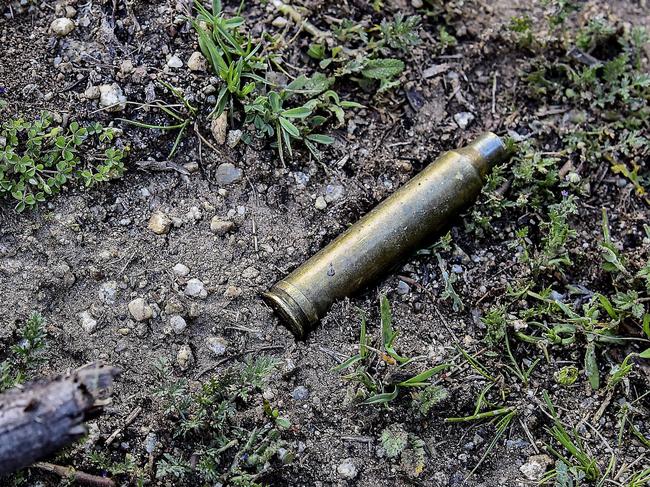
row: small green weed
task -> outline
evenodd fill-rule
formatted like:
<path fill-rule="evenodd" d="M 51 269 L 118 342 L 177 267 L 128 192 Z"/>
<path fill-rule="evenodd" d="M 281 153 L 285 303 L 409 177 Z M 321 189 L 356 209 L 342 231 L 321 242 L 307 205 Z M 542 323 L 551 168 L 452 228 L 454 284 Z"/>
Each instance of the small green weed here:
<path fill-rule="evenodd" d="M 257 137 L 273 140 L 284 165 L 285 152 L 291 157 L 293 143 L 300 140 L 316 158 L 320 156 L 317 145 L 329 145 L 335 141 L 330 136 L 312 132 L 316 128 L 322 126 L 335 111 L 339 123 L 343 122 L 344 108 L 361 107 L 359 104 L 340 101 L 336 93 L 328 89 L 333 82 L 316 73 L 313 77 L 300 76 L 284 87 L 276 85 L 266 80 L 267 65 L 274 64 L 278 69 L 282 68 L 274 57 L 263 53 L 263 44 L 241 33 L 239 29 L 245 21 L 242 17 L 226 17 L 220 2 L 213 2 L 212 11 L 207 10 L 198 0 L 194 2 L 199 15 L 192 23 L 198 35 L 201 50 L 222 82 L 212 116 L 218 117 L 228 109 L 232 121 L 237 113 L 243 114 L 243 125 L 253 124 Z M 300 102 L 295 101 L 299 95 L 307 99 Z"/>
<path fill-rule="evenodd" d="M 0 392 L 9 389 L 30 379 L 33 371 L 44 360 L 42 353 L 46 346 L 46 340 L 45 319 L 38 313 L 33 313 L 26 322 L 21 332 L 21 338 L 18 343 L 10 347 L 10 352 L 8 357 L 4 361 L 0 362 Z"/>
<path fill-rule="evenodd" d="M 400 457 L 402 470 L 410 477 L 418 477 L 422 472 L 426 464 L 426 455 L 424 447 L 424 443 L 418 436 L 406 432 L 402 424 L 392 424 L 383 430 L 380 438 L 382 446 L 386 452 L 386 456 L 391 459 Z"/>
<path fill-rule="evenodd" d="M 29 122 L 21 118 L 5 121 L 0 126 L 0 198 L 11 198 L 17 202 L 15 208 L 19 213 L 28 208 L 33 208 L 72 183 L 79 181 L 87 187 L 119 177 L 123 174 L 125 151 L 109 145 L 116 135 L 112 128 L 106 128 L 96 122 L 84 127 L 77 122 L 71 122 L 67 128 L 56 125 L 51 114 L 43 112 L 39 118 Z"/>
<path fill-rule="evenodd" d="M 171 123 L 166 125 L 161 125 L 151 124 L 139 121 L 118 118 L 117 120 L 139 127 L 164 131 L 178 131 L 173 144 L 167 157 L 171 159 L 175 154 L 183 137 L 187 134 L 188 129 L 196 120 L 198 113 L 198 109 L 191 104 L 180 90 L 165 82 L 160 82 L 162 86 L 168 90 L 180 103 L 172 104 L 167 104 L 156 100 L 153 104 L 137 104 L 141 106 L 148 108 L 152 106 L 160 110 L 170 118 Z"/>
<path fill-rule="evenodd" d="M 380 348 L 372 347 L 366 332 L 366 319 L 362 315 L 361 324 L 361 331 L 359 343 L 359 352 L 332 369 L 339 372 L 349 369 L 353 370 L 343 378 L 358 384 L 357 397 L 363 400 L 363 404 L 385 404 L 397 399 L 400 389 L 419 389 L 430 392 L 414 397 L 419 405 L 418 409 L 427 413 L 437 398 L 433 393 L 435 389 L 428 389 L 431 385 L 428 380 L 435 375 L 449 368 L 451 364 L 441 364 L 414 375 L 407 374 L 407 367 L 415 360 L 398 354 L 394 347 L 398 333 L 393 329 L 390 305 L 386 296 L 382 295 L 380 299 L 381 331 L 381 339 Z M 442 395 L 438 393 L 438 398 L 442 401 Z"/>
<path fill-rule="evenodd" d="M 172 371 L 166 362 L 157 363 L 156 370 L 162 385 L 154 394 L 161 399 L 163 411 L 171 424 L 173 437 L 182 438 L 183 444 L 192 445 L 188 451 L 165 452 L 156 469 L 156 479 L 180 479 L 212 484 L 218 482 L 236 485 L 260 486 L 257 480 L 272 469 L 271 461 L 275 460 L 281 463 L 289 463 L 294 456 L 285 448 L 286 444 L 281 438 L 282 432 L 290 426 L 290 422 L 266 401 L 260 401 L 259 392 L 276 366 L 276 361 L 267 357 L 260 357 L 241 366 L 228 370 L 224 375 L 205 382 L 198 393 L 191 393 L 186 381 L 171 380 Z M 242 424 L 239 413 L 243 407 L 259 401 L 262 405 L 267 419 L 261 425 Z M 189 461 L 190 455 L 194 456 L 196 468 L 190 468 Z"/>

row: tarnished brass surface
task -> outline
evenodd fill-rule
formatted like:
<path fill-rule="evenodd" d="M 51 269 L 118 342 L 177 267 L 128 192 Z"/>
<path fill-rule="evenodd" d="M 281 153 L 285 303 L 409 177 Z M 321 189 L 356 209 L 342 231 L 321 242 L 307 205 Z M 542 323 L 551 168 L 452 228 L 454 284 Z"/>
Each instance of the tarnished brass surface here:
<path fill-rule="evenodd" d="M 335 300 L 352 294 L 376 280 L 414 252 L 432 242 L 437 232 L 443 229 L 450 219 L 473 203 L 482 188 L 484 177 L 493 166 L 506 158 L 507 152 L 504 144 L 498 136 L 489 132 L 481 135 L 467 146 L 444 154 L 315 255 L 285 278 L 277 283 L 263 296 L 297 338 L 302 338 L 325 314 Z"/>

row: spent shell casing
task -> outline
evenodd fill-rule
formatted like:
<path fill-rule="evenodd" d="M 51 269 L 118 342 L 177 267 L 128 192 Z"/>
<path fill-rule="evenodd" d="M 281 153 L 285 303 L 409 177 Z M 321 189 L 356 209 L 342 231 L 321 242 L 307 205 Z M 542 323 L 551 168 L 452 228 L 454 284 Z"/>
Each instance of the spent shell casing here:
<path fill-rule="evenodd" d="M 335 300 L 351 295 L 375 281 L 422 247 L 432 243 L 435 236 L 449 224 L 451 218 L 471 205 L 480 193 L 485 177 L 492 167 L 506 158 L 508 153 L 502 140 L 495 133 L 488 132 L 481 135 L 467 146 L 445 153 L 320 251 L 286 277 L 275 284 L 263 297 L 297 338 L 302 338 L 327 312 Z"/>

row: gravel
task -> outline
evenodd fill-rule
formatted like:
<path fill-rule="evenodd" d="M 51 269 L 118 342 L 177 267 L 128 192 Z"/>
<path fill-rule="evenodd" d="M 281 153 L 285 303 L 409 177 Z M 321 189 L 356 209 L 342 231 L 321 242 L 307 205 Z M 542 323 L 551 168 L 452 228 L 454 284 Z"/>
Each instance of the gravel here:
<path fill-rule="evenodd" d="M 61 17 L 56 19 L 51 23 L 50 28 L 54 34 L 60 37 L 65 36 L 72 32 L 75 28 L 75 23 L 70 19 L 65 17 Z"/>
<path fill-rule="evenodd" d="M 352 459 L 347 459 L 337 466 L 337 472 L 342 479 L 351 480 L 355 478 L 358 474 L 358 470 Z"/>
<path fill-rule="evenodd" d="M 92 333 L 96 330 L 98 322 L 92 317 L 89 311 L 84 311 L 78 314 L 81 326 L 86 333 Z"/>
<path fill-rule="evenodd" d="M 219 236 L 223 236 L 230 232 L 234 229 L 235 225 L 232 221 L 222 219 L 216 216 L 212 218 L 210 225 L 210 230 L 215 234 Z"/>
<path fill-rule="evenodd" d="M 316 209 L 321 210 L 322 210 L 326 209 L 327 205 L 327 203 L 324 197 L 322 196 L 320 196 L 316 198 L 315 205 Z"/>
<path fill-rule="evenodd" d="M 118 112 L 124 110 L 126 106 L 127 97 L 123 94 L 121 87 L 116 83 L 111 84 L 106 84 L 99 86 L 100 96 L 100 101 L 99 103 L 101 107 L 106 109 L 107 112 Z"/>
<path fill-rule="evenodd" d="M 292 392 L 291 394 L 293 399 L 297 401 L 303 401 L 309 398 L 309 390 L 307 387 L 303 386 L 297 386 Z"/>
<path fill-rule="evenodd" d="M 148 228 L 156 234 L 160 235 L 168 233 L 170 229 L 172 224 L 172 220 L 164 213 L 159 211 L 155 211 L 151 216 L 148 223 Z"/>
<path fill-rule="evenodd" d="M 185 265 L 181 263 L 177 263 L 172 269 L 172 271 L 176 277 L 185 277 L 189 275 L 190 271 L 190 269 Z"/>
<path fill-rule="evenodd" d="M 170 316 L 169 322 L 170 326 L 175 334 L 180 334 L 187 328 L 187 324 L 184 318 L 178 315 Z"/>
<path fill-rule="evenodd" d="M 211 336 L 206 339 L 205 343 L 208 350 L 218 357 L 222 356 L 226 353 L 227 349 L 227 341 L 221 337 Z"/>
<path fill-rule="evenodd" d="M 218 184 L 223 186 L 231 184 L 241 180 L 243 176 L 242 170 L 230 163 L 223 163 L 218 166 L 216 172 L 215 179 Z"/>
<path fill-rule="evenodd" d="M 145 321 L 149 319 L 153 316 L 153 310 L 151 306 L 142 298 L 137 298 L 128 303 L 128 308 L 131 315 L 136 321 L 140 322 Z"/>
<path fill-rule="evenodd" d="M 199 72 L 203 72 L 207 70 L 207 61 L 203 55 L 200 52 L 196 51 L 191 54 L 191 55 L 187 62 L 187 66 L 190 71 Z"/>
<path fill-rule="evenodd" d="M 179 367 L 183 371 L 188 370 L 193 363 L 194 359 L 192 351 L 189 345 L 183 345 L 179 350 L 177 354 L 176 361 Z"/>
<path fill-rule="evenodd" d="M 469 112 L 458 112 L 453 117 L 459 128 L 463 130 L 466 129 L 475 118 L 473 114 Z"/>
<path fill-rule="evenodd" d="M 202 281 L 196 278 L 193 278 L 188 281 L 184 292 L 187 296 L 203 298 L 207 297 L 207 292 Z"/>

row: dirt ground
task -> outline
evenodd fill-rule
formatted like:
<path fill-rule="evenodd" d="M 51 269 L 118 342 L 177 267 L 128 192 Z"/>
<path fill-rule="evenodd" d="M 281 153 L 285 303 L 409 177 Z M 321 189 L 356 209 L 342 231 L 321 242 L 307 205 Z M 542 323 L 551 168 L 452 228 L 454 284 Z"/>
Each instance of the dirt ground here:
<path fill-rule="evenodd" d="M 460 267 L 456 289 L 467 306 L 460 312 L 440 298 L 444 285 L 434 256 L 414 257 L 395 273 L 358 296 L 338 303 L 306 340 L 297 343 L 259 296 L 447 149 L 459 147 L 483 131 L 529 133 L 551 107 L 533 103 L 522 91 L 519 70 L 526 55 L 504 43 L 500 33 L 513 15 L 527 14 L 541 23 L 544 9 L 533 1 L 460 2 L 460 13 L 448 20 L 459 45 L 443 55 L 426 42 L 438 21 L 424 22 L 423 42 L 408 54 L 402 87 L 383 96 L 380 103 L 356 87 L 344 96 L 361 100 L 367 108 L 348 112 L 347 126 L 333 130 L 336 142 L 319 162 L 302 150 L 283 167 L 274 150 L 259 144 L 209 147 L 190 131 L 166 170 L 158 171 L 140 161 L 164 161 L 174 139 L 170 134 L 114 122 L 123 131 L 118 143 L 130 147 L 129 170 L 122 179 L 88 190 L 72 188 L 33 211 L 15 215 L 10 202 L 0 202 L 0 343 L 8 348 L 26 317 L 36 309 L 48 320 L 47 362 L 38 372 L 51 376 L 99 359 L 123 369 L 110 405 L 92 425 L 88 444 L 72 450 L 68 458 L 76 458 L 93 445 L 102 445 L 137 407 L 142 410 L 106 450 L 118 456 L 130 451 L 141 465 L 149 459 L 144 444 L 153 432 L 161 443 L 155 457 L 174 448 L 152 391 L 157 385 L 153 365 L 161 356 L 174 365 L 174 376 L 188 378 L 193 386 L 252 355 L 267 354 L 281 361 L 263 393 L 293 424 L 285 439 L 298 454 L 292 463 L 276 468 L 264 481 L 272 485 L 341 485 L 512 486 L 537 484 L 523 477 L 520 467 L 543 446 L 543 422 L 534 399 L 522 406 L 524 413 L 470 479 L 464 480 L 478 462 L 494 431 L 485 423 L 448 424 L 442 418 L 471 414 L 479 388 L 472 374 L 444 380 L 451 394 L 439 412 L 423 419 L 414 415 L 405 398 L 385 409 L 351 405 L 349 384 L 330 368 L 354 353 L 359 331 L 358 307 L 368 315 L 369 332 L 377 332 L 379 295 L 384 292 L 391 301 L 401 351 L 408 356 L 426 356 L 432 365 L 455 356 L 454 340 L 476 348 L 484 332 L 478 318 L 505 289 L 514 272 L 513 252 L 506 244 L 520 222 L 497 220 L 495 234 L 481 239 L 465 231 L 460 217 L 451 231 L 456 245 L 449 262 Z M 196 35 L 184 18 L 189 4 L 183 1 L 63 1 L 20 7 L 28 2 L 9 2 L 0 18 L 0 83 L 8 106 L 1 117 L 33 116 L 45 109 L 68 119 L 109 121 L 138 113 L 133 105 L 115 116 L 84 96 L 87 87 L 117 82 L 129 101 L 144 101 L 155 80 L 166 80 L 200 103 L 211 75 L 191 72 L 184 66 L 197 45 Z M 584 244 L 575 256 L 579 273 L 566 279 L 574 283 L 592 282 L 601 206 L 609 207 L 612 230 L 623 241 L 637 240 L 649 209 L 609 174 L 592 191 L 581 210 L 579 237 Z M 427 444 L 426 468 L 418 478 L 408 478 L 397 461 L 384 457 L 379 438 L 384 427 L 399 422 Z M 558 362 L 539 364 L 528 387 L 534 391 L 550 387 L 566 411 L 595 411 L 603 404 L 604 394 L 591 392 L 584 382 L 573 394 L 549 383 Z M 368 2 L 348 0 L 341 2 L 309 1 L 310 19 L 324 27 L 327 18 L 380 19 Z M 626 22 L 649 26 L 650 15 L 644 1 L 590 2 L 589 8 L 605 10 Z M 266 1 L 245 2 L 243 14 L 255 37 L 279 15 Z M 57 39 L 48 29 L 65 4 L 75 8 L 73 33 Z M 158 236 L 147 227 L 152 213 L 162 212 L 174 220 L 170 232 Z M 143 298 L 153 309 L 152 319 L 136 322 L 127 307 L 134 298 Z M 301 35 L 287 61 L 294 66 L 304 65 L 309 38 Z M 645 452 L 645 446 L 631 441 L 620 454 L 623 462 L 633 462 Z M 32 470 L 26 485 L 59 485 L 57 478 Z M 224 162 L 242 170 L 232 183 L 218 183 Z M 184 291 L 191 278 L 203 282 L 207 296 L 188 296 Z M 214 216 L 235 224 L 224 236 L 210 230 Z M 186 371 L 177 366 L 178 351 L 189 345 L 193 359 Z M 345 480 L 337 468 L 350 458 L 359 473 Z M 188 326 L 179 334 L 169 329 L 171 315 L 182 315 Z M 476 118 L 461 130 L 453 115 L 470 111 Z M 412 4 L 395 0 L 384 7 L 415 14 Z M 616 435 L 613 415 L 603 415 L 604 435 Z M 208 345 L 215 336 L 225 343 L 224 354 L 215 354 Z M 443 63 L 445 71 L 425 79 L 422 70 Z M 81 325 L 86 311 L 96 323 L 90 332 Z M 171 69 L 166 63 L 173 54 L 185 64 Z M 208 123 L 196 126 L 206 139 L 211 139 Z M 400 284 L 401 275 L 426 287 Z M 174 481 L 153 479 L 150 485 L 176 485 Z M 306 397 L 295 399 L 298 386 L 307 387 Z M 179 275 L 176 264 L 187 266 L 189 274 Z M 320 210 L 315 201 L 322 196 L 328 204 Z"/>

